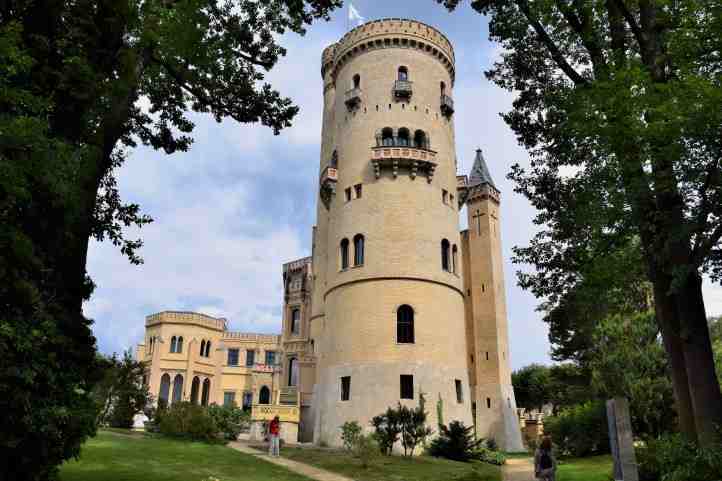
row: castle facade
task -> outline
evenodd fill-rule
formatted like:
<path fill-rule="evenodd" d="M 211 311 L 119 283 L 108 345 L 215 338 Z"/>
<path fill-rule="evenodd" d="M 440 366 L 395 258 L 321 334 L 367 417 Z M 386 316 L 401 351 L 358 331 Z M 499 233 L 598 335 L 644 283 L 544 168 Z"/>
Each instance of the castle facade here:
<path fill-rule="evenodd" d="M 453 92 L 455 69 L 453 46 L 439 30 L 412 20 L 388 19 L 369 22 L 353 30 L 322 52 L 322 69 L 324 104 L 316 222 L 312 236 L 312 256 L 283 265 L 284 297 L 283 324 L 280 336 L 228 332 L 225 321 L 194 313 L 164 312 L 146 317 L 146 342 L 137 348 L 139 358 L 148 361 L 150 391 L 169 402 L 187 400 L 204 404 L 232 402 L 251 410 L 253 420 L 262 421 L 280 415 L 289 440 L 341 445 L 339 425 L 354 420 L 367 427 L 372 417 L 399 403 L 415 406 L 424 394 L 431 427 L 437 426 L 439 408 L 444 422 L 456 420 L 475 425 L 478 437 L 494 438 L 503 450 L 522 450 L 509 365 L 508 332 L 500 233 L 500 196 L 480 150 L 469 175 L 457 175 Z M 468 230 L 459 231 L 460 208 L 467 206 Z"/>

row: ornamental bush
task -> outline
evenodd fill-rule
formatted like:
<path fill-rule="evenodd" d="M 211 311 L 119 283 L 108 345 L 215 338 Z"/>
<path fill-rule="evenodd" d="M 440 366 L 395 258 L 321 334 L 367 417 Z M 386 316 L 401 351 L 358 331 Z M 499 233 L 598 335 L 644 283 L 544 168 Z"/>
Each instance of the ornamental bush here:
<path fill-rule="evenodd" d="M 160 432 L 165 435 L 188 438 L 193 440 L 206 441 L 211 441 L 215 439 L 218 429 L 213 419 L 206 408 L 187 402 L 178 402 L 170 405 L 161 415 L 157 415 L 159 419 L 158 423 Z"/>
<path fill-rule="evenodd" d="M 342 432 L 342 438 L 344 446 L 347 451 L 352 451 L 356 445 L 358 438 L 361 434 L 362 429 L 360 425 L 357 421 L 346 421 L 340 428 Z"/>
<path fill-rule="evenodd" d="M 250 422 L 250 413 L 246 412 L 239 408 L 234 403 L 231 405 L 223 405 L 221 406 L 214 404 L 208 407 L 208 413 L 215 425 L 218 431 L 223 434 L 225 439 L 230 440 L 236 440 L 238 436 Z"/>
<path fill-rule="evenodd" d="M 551 436 L 561 455 L 568 455 L 578 457 L 607 453 L 609 449 L 608 429 L 605 405 L 603 401 L 592 401 L 572 406 L 561 411 L 558 415 L 545 418 L 544 430 L 546 434 Z"/>
<path fill-rule="evenodd" d="M 722 446 L 718 445 L 709 448 L 699 447 L 687 441 L 679 434 L 664 435 L 658 439 L 649 440 L 643 445 L 638 447 L 636 451 L 639 470 L 639 481 L 719 481 L 722 477 Z"/>
<path fill-rule="evenodd" d="M 447 426 L 440 425 L 440 435 L 432 441 L 428 449 L 429 455 L 436 457 L 441 457 L 452 460 L 465 462 L 475 457 L 474 454 L 482 440 L 474 440 L 473 426 L 466 427 L 463 422 L 457 421 L 453 421 Z"/>

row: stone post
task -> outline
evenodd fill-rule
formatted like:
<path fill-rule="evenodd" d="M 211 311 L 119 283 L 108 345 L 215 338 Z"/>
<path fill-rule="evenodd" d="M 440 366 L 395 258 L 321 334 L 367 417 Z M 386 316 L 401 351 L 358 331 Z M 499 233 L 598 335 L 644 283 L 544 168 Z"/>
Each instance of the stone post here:
<path fill-rule="evenodd" d="M 632 431 L 628 400 L 625 398 L 615 398 L 607 401 L 607 415 L 609 430 L 610 445 L 614 462 L 614 477 L 615 481 L 638 481 L 638 475 L 636 459 L 633 441 Z"/>

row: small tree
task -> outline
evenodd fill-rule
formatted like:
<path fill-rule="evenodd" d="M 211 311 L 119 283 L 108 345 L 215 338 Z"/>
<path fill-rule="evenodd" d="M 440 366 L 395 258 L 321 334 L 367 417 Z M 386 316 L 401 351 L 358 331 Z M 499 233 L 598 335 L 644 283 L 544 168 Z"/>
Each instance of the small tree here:
<path fill-rule="evenodd" d="M 223 433 L 226 440 L 236 440 L 244 426 L 250 421 L 250 414 L 237 407 L 235 402 L 230 405 L 225 405 L 221 406 L 214 404 L 208 407 L 208 413 L 216 426 L 219 432 Z"/>
<path fill-rule="evenodd" d="M 98 411 L 96 422 L 99 426 L 105 424 L 115 427 L 130 429 L 133 425 L 133 419 L 136 414 L 144 411 L 150 401 L 151 397 L 147 386 L 142 384 L 141 380 L 145 370 L 144 364 L 135 360 L 128 349 L 120 360 L 114 355 L 110 357 L 98 356 L 97 362 L 103 372 L 103 377 L 93 390 L 93 395 Z"/>
<path fill-rule="evenodd" d="M 447 426 L 440 426 L 440 436 L 433 440 L 429 448 L 429 454 L 435 457 L 442 457 L 448 459 L 465 462 L 473 458 L 475 449 L 484 440 L 474 440 L 473 426 L 466 427 L 462 422 L 457 421 L 453 421 Z"/>
<path fill-rule="evenodd" d="M 346 421 L 340 428 L 342 432 L 342 438 L 344 446 L 347 451 L 352 451 L 356 445 L 358 439 L 361 434 L 362 429 L 360 425 L 357 421 Z"/>
<path fill-rule="evenodd" d="M 420 444 L 425 443 L 426 438 L 433 433 L 433 430 L 426 426 L 428 414 L 425 409 L 425 396 L 420 392 L 418 406 L 412 410 L 399 404 L 398 411 L 398 415 L 402 429 L 401 436 L 401 440 L 405 455 L 412 456 L 416 447 Z"/>
<path fill-rule="evenodd" d="M 374 417 L 371 421 L 371 425 L 375 428 L 374 436 L 379 445 L 379 448 L 382 454 L 389 455 L 392 453 L 393 447 L 398 439 L 401 432 L 401 424 L 400 426 L 398 411 L 389 407 L 385 413 Z"/>

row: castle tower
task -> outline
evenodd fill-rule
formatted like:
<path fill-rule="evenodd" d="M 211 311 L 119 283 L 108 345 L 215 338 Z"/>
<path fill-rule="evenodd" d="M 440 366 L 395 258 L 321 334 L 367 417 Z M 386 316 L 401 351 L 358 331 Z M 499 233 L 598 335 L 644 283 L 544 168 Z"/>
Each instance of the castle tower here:
<path fill-rule="evenodd" d="M 437 424 L 437 400 L 442 399 L 443 421 L 459 420 L 470 426 L 472 419 L 468 372 L 462 264 L 458 261 L 460 243 L 452 96 L 455 72 L 453 47 L 442 33 L 418 21 L 388 19 L 369 22 L 353 30 L 323 52 L 324 105 L 318 210 L 313 242 L 314 284 L 310 332 L 315 341 L 316 379 L 313 397 L 314 441 L 340 445 L 340 425 L 353 419 L 366 428 L 372 417 L 399 403 L 416 407 L 421 392 L 426 396 L 430 427 Z"/>
<path fill-rule="evenodd" d="M 474 395 L 474 413 L 477 436 L 485 438 L 494 438 L 500 447 L 507 451 L 523 451 L 523 446 L 516 411 L 516 406 L 509 363 L 508 332 L 503 265 L 500 232 L 500 193 L 493 182 L 481 150 L 477 150 L 473 167 L 467 182 L 461 182 L 460 195 L 467 205 L 468 229 L 462 233 L 462 248 L 465 273 L 464 288 L 467 294 L 466 312 L 467 320 L 467 344 L 470 355 L 470 381 Z"/>

